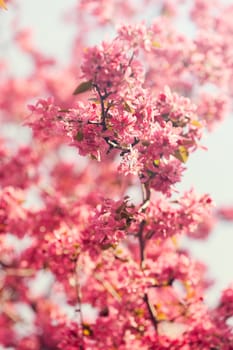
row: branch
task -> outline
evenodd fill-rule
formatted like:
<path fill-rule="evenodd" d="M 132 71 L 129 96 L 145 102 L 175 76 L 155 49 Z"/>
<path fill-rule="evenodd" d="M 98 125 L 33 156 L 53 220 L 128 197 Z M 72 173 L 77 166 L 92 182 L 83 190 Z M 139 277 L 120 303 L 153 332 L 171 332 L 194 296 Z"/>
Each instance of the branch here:
<path fill-rule="evenodd" d="M 99 85 L 94 84 L 93 86 L 94 86 L 98 94 L 100 99 L 101 109 L 101 113 L 102 123 L 101 123 L 103 126 L 103 131 L 107 130 L 106 121 L 106 113 L 104 105 L 104 101 L 108 96 L 108 95 L 106 92 L 105 95 L 102 95 L 98 86 Z"/>
<path fill-rule="evenodd" d="M 80 336 L 82 343 L 80 347 L 80 349 L 85 349 L 85 346 L 83 334 L 83 324 L 84 324 L 82 311 L 81 300 L 81 289 L 78 276 L 78 259 L 76 260 L 75 273 L 75 284 L 77 299 L 78 308 L 75 310 L 79 312 L 80 318 L 81 329 Z"/>
<path fill-rule="evenodd" d="M 105 289 L 119 302 L 121 301 L 121 296 L 119 294 L 108 281 L 103 280 L 100 275 L 96 274 L 94 276 L 97 281 L 100 282 Z"/>
<path fill-rule="evenodd" d="M 153 305 L 150 301 L 148 297 L 148 295 L 149 294 L 145 293 L 143 298 L 146 304 L 148 311 L 150 315 L 151 320 L 155 330 L 157 333 L 158 323 L 158 322 L 156 318 L 156 311 Z"/>
<path fill-rule="evenodd" d="M 142 267 L 144 259 L 145 259 L 145 242 L 143 236 L 143 232 L 145 224 L 146 223 L 144 219 L 140 224 L 140 226 L 138 234 L 139 242 L 140 258 L 140 263 L 141 267 Z"/>
<path fill-rule="evenodd" d="M 139 210 L 139 212 L 145 212 L 145 211 L 149 204 L 150 200 L 150 195 L 151 195 L 149 186 L 148 182 L 140 184 L 142 185 L 142 189 L 143 201 L 141 206 Z"/>
<path fill-rule="evenodd" d="M 141 268 L 143 267 L 143 263 L 145 259 L 145 238 L 143 237 L 143 233 L 146 222 L 144 219 L 140 224 L 140 226 L 138 234 L 139 243 L 140 257 L 140 264 Z M 156 311 L 153 305 L 150 301 L 147 293 L 145 293 L 143 299 L 146 305 L 153 325 L 156 332 L 158 327 L 158 322 L 156 318 Z M 151 192 L 150 194 L 150 189 L 148 183 L 143 183 L 142 185 L 143 201 L 141 206 L 139 210 L 139 212 L 145 212 L 145 211 L 149 204 L 150 198 Z"/>

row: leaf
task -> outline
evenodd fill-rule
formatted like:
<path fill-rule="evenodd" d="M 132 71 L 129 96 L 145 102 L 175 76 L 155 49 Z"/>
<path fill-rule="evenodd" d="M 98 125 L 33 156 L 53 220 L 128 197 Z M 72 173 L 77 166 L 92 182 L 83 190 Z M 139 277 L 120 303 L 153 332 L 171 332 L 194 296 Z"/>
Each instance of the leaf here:
<path fill-rule="evenodd" d="M 191 281 L 184 281 L 184 285 L 187 295 L 186 297 L 189 299 L 194 297 L 195 295 L 195 291 L 193 287 L 190 282 Z"/>
<path fill-rule="evenodd" d="M 153 162 L 154 166 L 158 167 L 160 163 L 160 159 L 155 159 Z"/>
<path fill-rule="evenodd" d="M 124 110 L 126 110 L 128 112 L 133 113 L 134 111 L 132 107 L 125 101 L 124 102 L 123 107 L 124 105 Z"/>
<path fill-rule="evenodd" d="M 107 306 L 105 306 L 100 310 L 99 315 L 99 316 L 104 317 L 108 317 L 109 315 L 109 310 Z"/>
<path fill-rule="evenodd" d="M 96 98 L 89 98 L 88 101 L 94 102 L 96 104 L 100 104 L 101 103 L 100 100 L 99 100 Z"/>
<path fill-rule="evenodd" d="M 203 125 L 197 120 L 192 120 L 191 123 L 191 125 L 198 127 L 196 128 L 201 128 Z"/>
<path fill-rule="evenodd" d="M 4 8 L 3 9 L 7 10 L 7 8 L 4 0 L 0 0 L 0 8 Z"/>
<path fill-rule="evenodd" d="M 163 321 L 167 320 L 167 318 L 166 314 L 160 311 L 158 311 L 156 315 L 156 319 L 159 321 Z"/>
<path fill-rule="evenodd" d="M 57 112 L 62 113 L 68 113 L 71 111 L 68 109 L 61 109 Z"/>
<path fill-rule="evenodd" d="M 187 148 L 184 146 L 179 146 L 179 148 L 175 151 L 174 156 L 183 163 L 186 163 L 188 159 L 189 154 Z"/>
<path fill-rule="evenodd" d="M 167 320 L 167 316 L 162 310 L 163 307 L 162 306 L 159 302 L 156 306 L 155 304 L 156 314 L 156 319 L 159 321 L 163 321 Z"/>
<path fill-rule="evenodd" d="M 152 42 L 152 47 L 159 48 L 161 48 L 161 44 L 159 42 L 155 41 Z"/>
<path fill-rule="evenodd" d="M 84 323 L 82 325 L 83 335 L 86 336 L 91 336 L 93 335 L 93 331 L 89 325 L 90 324 Z"/>
<path fill-rule="evenodd" d="M 107 244 L 102 244 L 101 247 L 102 250 L 106 250 L 110 248 L 115 248 L 115 245 L 110 243 L 105 243 Z"/>
<path fill-rule="evenodd" d="M 142 308 L 136 308 L 134 311 L 136 315 L 137 316 L 139 317 L 143 317 L 145 312 L 144 313 L 144 309 Z"/>
<path fill-rule="evenodd" d="M 81 141 L 83 140 L 84 136 L 82 131 L 80 130 L 79 129 L 75 137 L 75 140 L 80 142 Z"/>
<path fill-rule="evenodd" d="M 93 155 L 95 154 L 90 154 L 90 158 L 93 160 L 98 160 L 97 156 Z"/>
<path fill-rule="evenodd" d="M 89 91 L 92 87 L 92 80 L 91 80 L 84 82 L 80 83 L 76 89 L 74 90 L 73 95 L 75 95 L 83 93 Z"/>
<path fill-rule="evenodd" d="M 146 140 L 142 140 L 141 142 L 143 146 L 149 146 L 150 144 L 150 142 Z"/>
<path fill-rule="evenodd" d="M 172 235 L 174 236 L 171 236 L 171 240 L 173 244 L 177 249 L 178 247 L 178 240 L 176 235 Z"/>

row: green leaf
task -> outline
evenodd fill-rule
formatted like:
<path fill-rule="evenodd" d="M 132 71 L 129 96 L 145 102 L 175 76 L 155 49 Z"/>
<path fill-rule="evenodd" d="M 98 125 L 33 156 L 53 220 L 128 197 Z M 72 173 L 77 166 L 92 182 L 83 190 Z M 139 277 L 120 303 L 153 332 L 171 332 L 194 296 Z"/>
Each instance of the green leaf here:
<path fill-rule="evenodd" d="M 186 147 L 181 145 L 182 146 L 178 146 L 180 147 L 175 151 L 174 156 L 183 163 L 186 163 L 188 159 L 189 155 L 189 153 Z"/>
<path fill-rule="evenodd" d="M 92 80 L 91 80 L 84 82 L 80 83 L 76 89 L 74 90 L 73 95 L 75 95 L 83 93 L 89 91 L 92 87 Z"/>
<path fill-rule="evenodd" d="M 124 100 L 123 107 L 124 105 L 124 110 L 126 110 L 128 112 L 133 113 L 134 111 L 132 107 L 125 101 Z"/>
<path fill-rule="evenodd" d="M 79 129 L 75 137 L 76 141 L 80 141 L 79 142 L 83 140 L 84 136 L 82 131 L 80 130 Z"/>
<path fill-rule="evenodd" d="M 157 159 L 153 161 L 154 166 L 158 167 L 160 163 L 160 159 Z"/>

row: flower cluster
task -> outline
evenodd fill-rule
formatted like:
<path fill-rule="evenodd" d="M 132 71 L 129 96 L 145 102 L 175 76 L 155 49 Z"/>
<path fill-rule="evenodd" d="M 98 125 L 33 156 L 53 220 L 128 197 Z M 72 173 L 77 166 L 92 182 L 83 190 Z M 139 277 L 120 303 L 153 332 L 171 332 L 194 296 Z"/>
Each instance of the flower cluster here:
<path fill-rule="evenodd" d="M 101 46 L 99 47 L 88 48 L 84 55 L 84 62 L 82 66 L 83 77 L 88 81 L 92 81 L 92 85 L 97 86 L 100 93 L 107 96 L 119 93 L 120 89 L 122 90 L 127 83 L 132 85 L 143 82 L 143 76 L 141 76 L 141 69 L 138 61 L 133 60 L 134 52 L 128 52 L 126 44 L 121 41 L 115 40 L 114 42 L 108 43 L 103 42 Z"/>
<path fill-rule="evenodd" d="M 129 1 L 115 0 L 104 1 L 82 0 L 77 3 L 72 15 L 77 17 L 80 31 L 75 36 L 70 61 L 62 67 L 57 58 L 49 57 L 36 48 L 31 32 L 18 29 L 13 42 L 31 61 L 31 72 L 19 78 L 12 75 L 5 59 L 0 61 L 0 86 L 3 92 L 0 97 L 1 121 L 15 124 L 19 121 L 33 129 L 33 135 L 24 141 L 24 146 L 11 145 L 4 131 L 0 130 L 0 347 L 24 350 L 54 349 L 79 350 L 103 349 L 136 350 L 232 350 L 233 336 L 230 324 L 233 313 L 233 285 L 224 290 L 216 307 L 210 309 L 205 302 L 205 292 L 211 285 L 205 265 L 192 257 L 189 251 L 183 248 L 182 237 L 203 239 L 208 237 L 216 219 L 232 220 L 232 207 L 223 207 L 212 213 L 213 202 L 208 194 L 198 195 L 192 189 L 180 194 L 175 185 L 181 180 L 190 156 L 199 147 L 205 126 L 209 130 L 229 112 L 232 93 L 233 62 L 232 57 L 232 8 L 218 5 L 218 14 L 210 1 L 196 0 L 190 6 L 191 15 L 197 27 L 192 38 L 178 32 L 174 21 L 183 1 L 162 0 L 156 3 L 150 0 Z M 112 23 L 118 23 L 120 18 L 126 18 L 129 23 L 118 26 L 115 37 L 92 47 L 87 47 L 90 25 L 99 30 Z M 148 8 L 154 10 L 159 2 L 159 15 L 150 25 L 138 22 L 138 16 Z M 24 118 L 26 105 L 29 100 L 30 115 Z"/>
<path fill-rule="evenodd" d="M 105 199 L 102 204 L 97 206 L 96 210 L 92 212 L 92 213 L 88 219 L 89 224 L 85 226 L 87 227 L 81 232 L 82 238 L 82 242 L 83 248 L 95 252 L 95 250 L 103 249 L 107 249 L 112 246 L 117 245 L 120 241 L 124 239 L 126 235 L 134 216 L 134 208 L 129 206 L 127 203 L 127 197 L 123 202 L 121 201 L 114 202 L 109 199 Z"/>

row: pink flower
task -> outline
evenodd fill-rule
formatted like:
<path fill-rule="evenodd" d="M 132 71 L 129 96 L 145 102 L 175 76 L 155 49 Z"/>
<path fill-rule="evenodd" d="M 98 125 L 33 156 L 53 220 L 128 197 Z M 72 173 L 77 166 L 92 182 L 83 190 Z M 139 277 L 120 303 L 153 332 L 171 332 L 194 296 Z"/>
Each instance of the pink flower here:
<path fill-rule="evenodd" d="M 221 218 L 220 219 L 228 221 L 232 221 L 233 219 L 233 207 L 231 206 L 222 206 L 224 207 L 220 207 L 217 211 L 217 216 Z"/>

